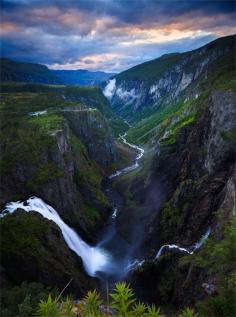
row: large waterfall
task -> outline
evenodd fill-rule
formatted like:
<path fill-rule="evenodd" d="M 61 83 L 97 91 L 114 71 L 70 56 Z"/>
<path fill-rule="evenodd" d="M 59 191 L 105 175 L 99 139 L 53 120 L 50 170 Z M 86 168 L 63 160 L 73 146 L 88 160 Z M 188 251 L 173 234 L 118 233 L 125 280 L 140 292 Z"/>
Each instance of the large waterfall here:
<path fill-rule="evenodd" d="M 99 248 L 90 246 L 82 240 L 76 232 L 72 229 L 61 219 L 56 210 L 47 204 L 41 199 L 36 197 L 32 197 L 24 202 L 17 201 L 6 204 L 4 212 L 2 215 L 9 213 L 13 213 L 15 211 L 19 208 L 24 210 L 27 212 L 37 212 L 42 215 L 45 219 L 51 220 L 58 225 L 69 248 L 82 258 L 83 264 L 85 269 L 90 276 L 95 276 L 97 271 L 104 271 L 109 264 L 110 258 L 108 254 L 103 250 Z"/>

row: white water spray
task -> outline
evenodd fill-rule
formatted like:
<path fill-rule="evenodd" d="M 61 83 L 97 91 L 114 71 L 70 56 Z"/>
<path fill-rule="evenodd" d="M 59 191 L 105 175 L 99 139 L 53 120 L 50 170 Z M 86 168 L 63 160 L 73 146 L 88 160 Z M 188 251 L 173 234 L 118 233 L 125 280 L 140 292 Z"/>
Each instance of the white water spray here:
<path fill-rule="evenodd" d="M 13 213 L 19 208 L 24 210 L 27 212 L 35 211 L 42 215 L 45 219 L 51 220 L 59 226 L 63 235 L 65 241 L 69 248 L 82 258 L 83 264 L 85 269 L 90 276 L 96 276 L 96 272 L 101 271 L 105 271 L 111 259 L 109 255 L 102 249 L 98 247 L 94 247 L 90 246 L 83 241 L 76 232 L 72 229 L 66 224 L 64 222 L 53 208 L 45 203 L 42 199 L 35 197 L 30 197 L 25 203 L 20 201 L 7 203 L 4 210 L 3 214 L 0 216 L 2 217 L 9 213 Z"/>
<path fill-rule="evenodd" d="M 34 116 L 39 117 L 37 116 L 43 115 L 47 113 L 47 110 L 42 110 L 44 111 L 31 112 L 27 114 L 30 116 Z"/>

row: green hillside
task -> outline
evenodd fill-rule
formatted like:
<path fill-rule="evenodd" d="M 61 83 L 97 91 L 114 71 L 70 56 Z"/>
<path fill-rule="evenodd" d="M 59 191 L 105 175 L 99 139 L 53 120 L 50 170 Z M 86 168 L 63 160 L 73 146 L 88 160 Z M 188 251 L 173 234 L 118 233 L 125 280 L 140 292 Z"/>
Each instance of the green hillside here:
<path fill-rule="evenodd" d="M 80 87 L 57 85 L 31 84 L 29 83 L 3 83 L 1 87 L 4 94 L 18 94 L 19 96 L 27 95 L 33 99 L 26 103 L 22 103 L 20 107 L 24 107 L 20 111 L 24 108 L 25 111 L 37 111 L 44 110 L 48 108 L 63 107 L 76 106 L 78 103 L 87 107 L 96 108 L 104 114 L 107 119 L 109 124 L 113 130 L 115 135 L 118 135 L 127 129 L 127 124 L 118 116 L 112 110 L 107 100 L 104 96 L 100 88 L 96 87 Z"/>
<path fill-rule="evenodd" d="M 144 80 L 150 82 L 154 81 L 173 65 L 181 59 L 184 55 L 185 54 L 176 53 L 172 53 L 174 54 L 168 54 L 164 55 L 159 58 L 144 63 L 136 66 L 121 73 L 114 77 L 117 79 L 118 83 L 124 80 Z"/>
<path fill-rule="evenodd" d="M 61 82 L 60 78 L 52 72 L 44 65 L 29 63 L 17 62 L 4 58 L 0 58 L 1 72 L 1 81 L 3 82 L 7 81 L 20 82 L 43 83 L 52 84 L 60 84 Z"/>

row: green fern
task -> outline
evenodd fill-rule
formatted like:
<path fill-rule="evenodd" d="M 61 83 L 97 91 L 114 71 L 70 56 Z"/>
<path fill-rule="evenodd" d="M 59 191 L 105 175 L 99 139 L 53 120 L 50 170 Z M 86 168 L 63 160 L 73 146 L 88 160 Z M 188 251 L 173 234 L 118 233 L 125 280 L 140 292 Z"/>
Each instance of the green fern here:
<path fill-rule="evenodd" d="M 36 314 L 39 317 L 60 317 L 60 314 L 58 306 L 56 300 L 52 299 L 51 295 L 49 295 L 47 300 L 41 300 L 39 304 L 39 307 Z"/>
<path fill-rule="evenodd" d="M 71 298 L 68 297 L 62 302 L 60 310 L 62 314 L 62 316 L 71 317 L 75 316 L 74 315 L 73 311 L 72 310 L 73 306 Z"/>

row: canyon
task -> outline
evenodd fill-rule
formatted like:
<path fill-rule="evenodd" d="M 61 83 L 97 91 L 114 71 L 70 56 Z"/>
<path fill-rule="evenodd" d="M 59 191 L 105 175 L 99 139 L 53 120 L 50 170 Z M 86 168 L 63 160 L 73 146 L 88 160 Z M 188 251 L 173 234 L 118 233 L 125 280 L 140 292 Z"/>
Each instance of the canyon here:
<path fill-rule="evenodd" d="M 210 316 L 216 315 L 218 299 L 233 311 L 234 294 L 232 286 L 235 269 L 234 245 L 235 241 L 236 181 L 235 155 L 236 111 L 235 76 L 235 35 L 219 39 L 191 52 L 168 54 L 113 76 L 99 87 L 75 87 L 37 83 L 2 83 L 1 114 L 3 118 L 1 125 L 1 218 L 2 244 L 1 280 L 5 290 L 26 281 L 40 283 L 61 288 L 72 278 L 72 282 L 68 291 L 81 298 L 91 288 L 104 289 L 107 285 L 112 288 L 115 282 L 124 280 L 130 283 L 139 299 L 149 303 L 155 303 L 164 309 L 177 311 L 188 306 L 200 309 Z"/>

